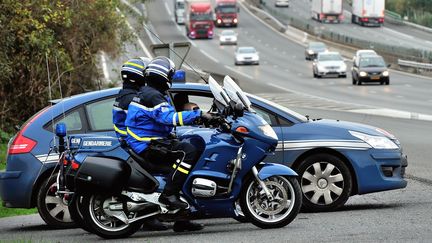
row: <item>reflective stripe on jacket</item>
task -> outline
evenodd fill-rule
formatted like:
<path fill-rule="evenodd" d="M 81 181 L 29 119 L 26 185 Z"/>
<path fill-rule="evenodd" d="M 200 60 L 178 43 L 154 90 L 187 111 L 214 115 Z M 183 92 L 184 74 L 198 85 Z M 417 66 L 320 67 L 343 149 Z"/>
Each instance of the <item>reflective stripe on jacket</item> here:
<path fill-rule="evenodd" d="M 130 104 L 128 110 L 125 124 L 127 127 L 127 136 L 126 140 L 129 145 L 135 152 L 140 153 L 145 149 L 146 149 L 150 140 L 160 138 L 166 138 L 171 132 L 174 126 L 190 125 L 198 118 L 202 115 L 200 110 L 176 112 L 175 109 L 161 93 L 152 87 L 144 86 Z"/>
<path fill-rule="evenodd" d="M 135 97 L 138 92 L 137 90 L 133 89 L 121 89 L 113 105 L 112 116 L 113 114 L 113 121 L 114 129 L 118 138 L 124 138 L 124 140 L 127 136 L 127 132 L 125 124 L 125 122 L 128 110 L 128 107 L 133 98 Z"/>

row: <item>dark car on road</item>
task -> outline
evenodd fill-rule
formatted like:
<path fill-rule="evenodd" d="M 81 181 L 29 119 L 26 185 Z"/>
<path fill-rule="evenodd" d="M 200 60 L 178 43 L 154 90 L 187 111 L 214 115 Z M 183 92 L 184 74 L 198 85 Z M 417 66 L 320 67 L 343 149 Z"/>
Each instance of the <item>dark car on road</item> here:
<path fill-rule="evenodd" d="M 303 193 L 303 208 L 314 211 L 329 211 L 342 207 L 350 196 L 407 187 L 407 182 L 404 177 L 407 160 L 398 139 L 381 129 L 363 124 L 323 119 L 312 120 L 276 103 L 249 94 L 253 109 L 273 128 L 279 139 L 274 155 L 266 157 L 265 161 L 281 163 L 291 167 L 298 173 Z M 58 101 L 39 112 L 25 123 L 9 143 L 6 171 L 0 172 L 0 195 L 5 207 L 26 208 L 37 207 L 42 218 L 51 226 L 66 227 L 73 225 L 67 206 L 57 195 L 55 171 L 55 167 L 58 162 L 59 155 L 50 149 L 54 143 L 53 127 L 60 122 L 64 122 L 67 127 L 71 145 L 80 143 L 79 137 L 92 135 L 115 136 L 112 121 L 112 106 L 120 88 L 114 88 L 79 95 Z M 198 104 L 202 110 L 209 110 L 214 102 L 208 84 L 174 83 L 169 93 L 177 104 L 176 109 L 180 112 L 183 103 L 192 102 Z M 188 128 L 177 127 L 178 132 Z"/>
<path fill-rule="evenodd" d="M 390 80 L 388 68 L 389 67 L 381 56 L 377 55 L 363 55 L 359 57 L 361 58 L 357 58 L 353 64 L 352 71 L 352 85 L 361 85 L 365 82 L 377 82 L 383 85 L 383 84 L 390 85 Z"/>
<path fill-rule="evenodd" d="M 308 60 L 313 60 L 317 57 L 318 53 L 328 51 L 328 49 L 326 45 L 324 43 L 320 42 L 309 42 L 305 50 L 305 59 Z"/>

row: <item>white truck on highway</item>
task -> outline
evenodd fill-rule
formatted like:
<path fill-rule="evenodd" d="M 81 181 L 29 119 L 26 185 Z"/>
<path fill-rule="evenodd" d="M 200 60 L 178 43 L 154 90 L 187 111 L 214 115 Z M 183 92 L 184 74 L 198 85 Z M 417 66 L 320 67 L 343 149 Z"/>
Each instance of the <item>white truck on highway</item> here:
<path fill-rule="evenodd" d="M 342 0 L 312 0 L 312 18 L 315 19 L 320 22 L 331 23 L 340 23 L 343 19 L 343 13 Z"/>
<path fill-rule="evenodd" d="M 352 22 L 360 25 L 375 26 L 381 26 L 384 22 L 385 0 L 352 0 Z"/>
<path fill-rule="evenodd" d="M 184 18 L 185 4 L 185 0 L 174 0 L 174 8 L 175 20 L 177 24 L 184 24 Z"/>

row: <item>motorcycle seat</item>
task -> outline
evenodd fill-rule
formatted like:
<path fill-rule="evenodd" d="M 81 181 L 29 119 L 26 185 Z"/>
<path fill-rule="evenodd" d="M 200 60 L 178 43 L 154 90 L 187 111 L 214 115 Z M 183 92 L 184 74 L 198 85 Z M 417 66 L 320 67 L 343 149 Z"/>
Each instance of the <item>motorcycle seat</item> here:
<path fill-rule="evenodd" d="M 168 174 L 171 172 L 171 168 L 169 166 L 153 163 L 149 161 L 142 157 L 131 149 L 129 147 L 128 151 L 131 156 L 142 168 L 150 173 L 157 173 L 164 174 Z"/>

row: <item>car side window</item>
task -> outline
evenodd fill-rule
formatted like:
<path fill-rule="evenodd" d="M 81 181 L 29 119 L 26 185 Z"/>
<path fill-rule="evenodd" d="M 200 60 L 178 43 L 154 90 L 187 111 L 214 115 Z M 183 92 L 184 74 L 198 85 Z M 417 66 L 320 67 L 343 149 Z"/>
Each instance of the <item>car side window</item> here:
<path fill-rule="evenodd" d="M 276 116 L 272 113 L 260 107 L 253 105 L 253 108 L 257 114 L 258 115 L 263 118 L 266 122 L 272 126 L 276 126 L 280 125 L 278 124 Z"/>
<path fill-rule="evenodd" d="M 90 129 L 91 130 L 96 131 L 111 130 L 113 129 L 112 116 L 112 107 L 115 99 L 114 97 L 112 98 L 106 99 L 91 103 L 86 105 L 85 107 L 89 123 Z"/>
<path fill-rule="evenodd" d="M 54 122 L 50 122 L 43 127 L 48 131 L 52 132 L 55 130 L 56 124 L 61 123 L 62 123 L 66 124 L 67 132 L 70 134 L 74 134 L 84 132 L 86 127 L 84 120 L 85 120 L 85 116 L 84 115 L 81 107 L 78 108 L 71 111 L 68 111 L 65 115 L 61 114 L 61 115 L 55 118 Z"/>
<path fill-rule="evenodd" d="M 66 127 L 68 132 L 78 131 L 82 130 L 83 126 L 79 110 L 76 110 L 68 114 L 63 118 L 62 118 L 56 122 L 56 124 L 61 123 L 61 122 L 66 124 Z"/>

